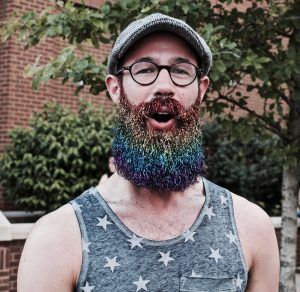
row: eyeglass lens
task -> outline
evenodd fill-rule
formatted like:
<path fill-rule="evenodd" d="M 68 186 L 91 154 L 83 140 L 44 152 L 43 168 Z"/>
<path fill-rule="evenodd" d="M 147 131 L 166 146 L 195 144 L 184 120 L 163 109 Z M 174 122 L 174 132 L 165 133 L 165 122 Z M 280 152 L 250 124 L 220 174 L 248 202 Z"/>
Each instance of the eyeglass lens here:
<path fill-rule="evenodd" d="M 132 65 L 131 70 L 131 74 L 134 80 L 139 83 L 145 85 L 152 83 L 156 79 L 158 75 L 160 70 L 159 70 L 158 66 L 153 63 L 149 62 L 137 62 Z M 170 66 L 170 76 L 174 83 L 181 85 L 186 85 L 192 82 L 195 78 L 197 73 L 197 69 L 194 65 L 187 63 L 178 63 Z"/>

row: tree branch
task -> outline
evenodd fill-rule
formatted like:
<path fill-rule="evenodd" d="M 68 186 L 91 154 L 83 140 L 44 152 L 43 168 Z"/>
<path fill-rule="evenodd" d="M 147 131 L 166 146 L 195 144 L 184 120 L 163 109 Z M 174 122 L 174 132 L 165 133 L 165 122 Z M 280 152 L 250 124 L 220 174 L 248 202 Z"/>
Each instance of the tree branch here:
<path fill-rule="evenodd" d="M 284 141 L 286 140 L 279 126 L 278 127 L 278 123 L 272 123 L 267 119 L 265 117 L 258 114 L 253 110 L 252 110 L 245 106 L 241 105 L 238 101 L 227 96 L 222 94 L 218 89 L 217 91 L 219 95 L 218 100 L 220 100 L 222 99 L 237 106 L 241 109 L 247 112 L 251 115 L 255 117 L 260 121 L 262 122 L 262 126 L 269 131 L 274 133 L 278 136 Z"/>
<path fill-rule="evenodd" d="M 292 109 L 293 109 L 293 105 L 289 98 L 283 93 L 279 93 L 281 98 L 283 99 L 281 100 L 284 100 L 287 105 Z"/>

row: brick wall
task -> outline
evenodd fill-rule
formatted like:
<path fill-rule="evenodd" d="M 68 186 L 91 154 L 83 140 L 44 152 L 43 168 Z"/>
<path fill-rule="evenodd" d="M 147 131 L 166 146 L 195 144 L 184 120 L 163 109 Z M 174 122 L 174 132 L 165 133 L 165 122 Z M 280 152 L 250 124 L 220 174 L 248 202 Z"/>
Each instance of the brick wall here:
<path fill-rule="evenodd" d="M 20 258 L 23 247 L 25 240 L 12 240 L 14 241 L 0 242 L 0 292 L 17 292 L 17 271 Z"/>
<path fill-rule="evenodd" d="M 32 64 L 37 56 L 41 55 L 41 63 L 47 62 L 51 56 L 56 55 L 67 44 L 55 39 L 43 42 L 35 47 L 25 51 L 20 44 L 17 44 L 15 40 L 10 41 L 4 44 L 0 43 L 0 79 L 1 125 L 0 148 L 8 141 L 7 136 L 7 130 L 15 126 L 26 126 L 30 117 L 34 111 L 38 111 L 46 101 L 56 100 L 72 109 L 77 107 L 78 97 L 73 96 L 74 87 L 68 84 L 64 86 L 60 84 L 60 81 L 51 81 L 41 88 L 37 94 L 33 92 L 31 86 L 31 80 L 23 77 L 23 73 L 24 69 L 28 64 Z M 7 19 L 15 9 L 23 11 L 31 11 L 29 10 L 39 11 L 49 5 L 48 1 L 39 0 L 31 1 L 12 0 L 8 1 L 1 1 L 0 6 L 0 20 Z M 109 52 L 109 46 L 105 45 L 98 50 L 88 47 L 84 48 L 86 53 L 90 53 L 96 56 L 99 61 L 103 59 Z M 91 99 L 91 101 L 98 104 L 101 103 L 107 106 L 111 105 L 107 98 L 91 96 L 85 92 L 83 95 Z M 88 1 L 94 3 L 103 1 Z"/>
<path fill-rule="evenodd" d="M 25 51 L 22 46 L 13 39 L 6 43 L 0 43 L 0 154 L 9 140 L 8 135 L 8 131 L 14 127 L 19 126 L 27 126 L 30 118 L 34 112 L 40 110 L 45 102 L 53 100 L 57 101 L 73 110 L 77 108 L 78 98 L 73 95 L 74 87 L 72 84 L 61 85 L 61 81 L 51 81 L 41 87 L 38 93 L 33 92 L 31 85 L 31 80 L 23 77 L 24 68 L 29 64 L 32 64 L 37 56 L 41 55 L 41 63 L 46 63 L 50 57 L 55 55 L 67 45 L 61 41 L 54 39 L 43 42 L 35 47 Z M 52 3 L 42 0 L 9 0 L 7 1 L 0 1 L 0 21 L 7 19 L 15 10 L 26 11 L 40 11 Z M 96 105 L 100 104 L 109 109 L 112 105 L 111 101 L 103 94 L 99 96 L 92 96 L 85 91 L 81 95 Z M 83 48 L 86 53 L 93 54 L 100 61 L 109 53 L 110 45 L 104 45 L 98 50 L 87 46 Z M 15 209 L 14 205 L 3 198 L 0 191 L 0 210 L 6 210 Z M 92 0 L 87 3 L 90 7 L 98 7 L 104 2 L 101 0 Z"/>

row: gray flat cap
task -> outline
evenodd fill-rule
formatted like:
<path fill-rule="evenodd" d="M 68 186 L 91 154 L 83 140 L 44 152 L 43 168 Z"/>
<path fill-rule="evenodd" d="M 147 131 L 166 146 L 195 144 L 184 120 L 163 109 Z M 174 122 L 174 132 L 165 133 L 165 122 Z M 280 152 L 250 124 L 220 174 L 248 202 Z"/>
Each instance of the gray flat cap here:
<path fill-rule="evenodd" d="M 206 75 L 209 72 L 212 61 L 212 54 L 210 49 L 204 39 L 199 34 L 183 21 L 160 13 L 155 13 L 130 23 L 119 35 L 108 58 L 108 73 L 115 75 L 118 67 L 118 62 L 129 48 L 136 42 L 143 37 L 157 31 L 164 31 L 173 33 L 181 37 L 187 41 L 196 52 L 198 54 L 202 69 L 203 69 Z"/>

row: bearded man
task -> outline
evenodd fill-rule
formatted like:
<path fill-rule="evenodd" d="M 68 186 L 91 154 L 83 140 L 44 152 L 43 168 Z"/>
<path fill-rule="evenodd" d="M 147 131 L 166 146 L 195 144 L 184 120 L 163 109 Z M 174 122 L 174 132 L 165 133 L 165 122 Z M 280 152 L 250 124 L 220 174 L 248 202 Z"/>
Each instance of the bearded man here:
<path fill-rule="evenodd" d="M 205 42 L 192 28 L 182 21 L 162 14 L 154 14 L 131 23 L 119 36 L 109 57 L 106 85 L 112 100 L 119 104 L 119 117 L 115 124 L 112 151 L 117 172 L 103 183 L 86 191 L 82 195 L 56 211 L 45 216 L 37 222 L 26 243 L 19 268 L 18 291 L 188 291 L 278 291 L 279 264 L 277 243 L 273 227 L 268 216 L 256 205 L 203 178 L 204 157 L 202 145 L 201 109 L 203 97 L 209 85 L 208 73 L 212 62 L 211 51 Z"/>

